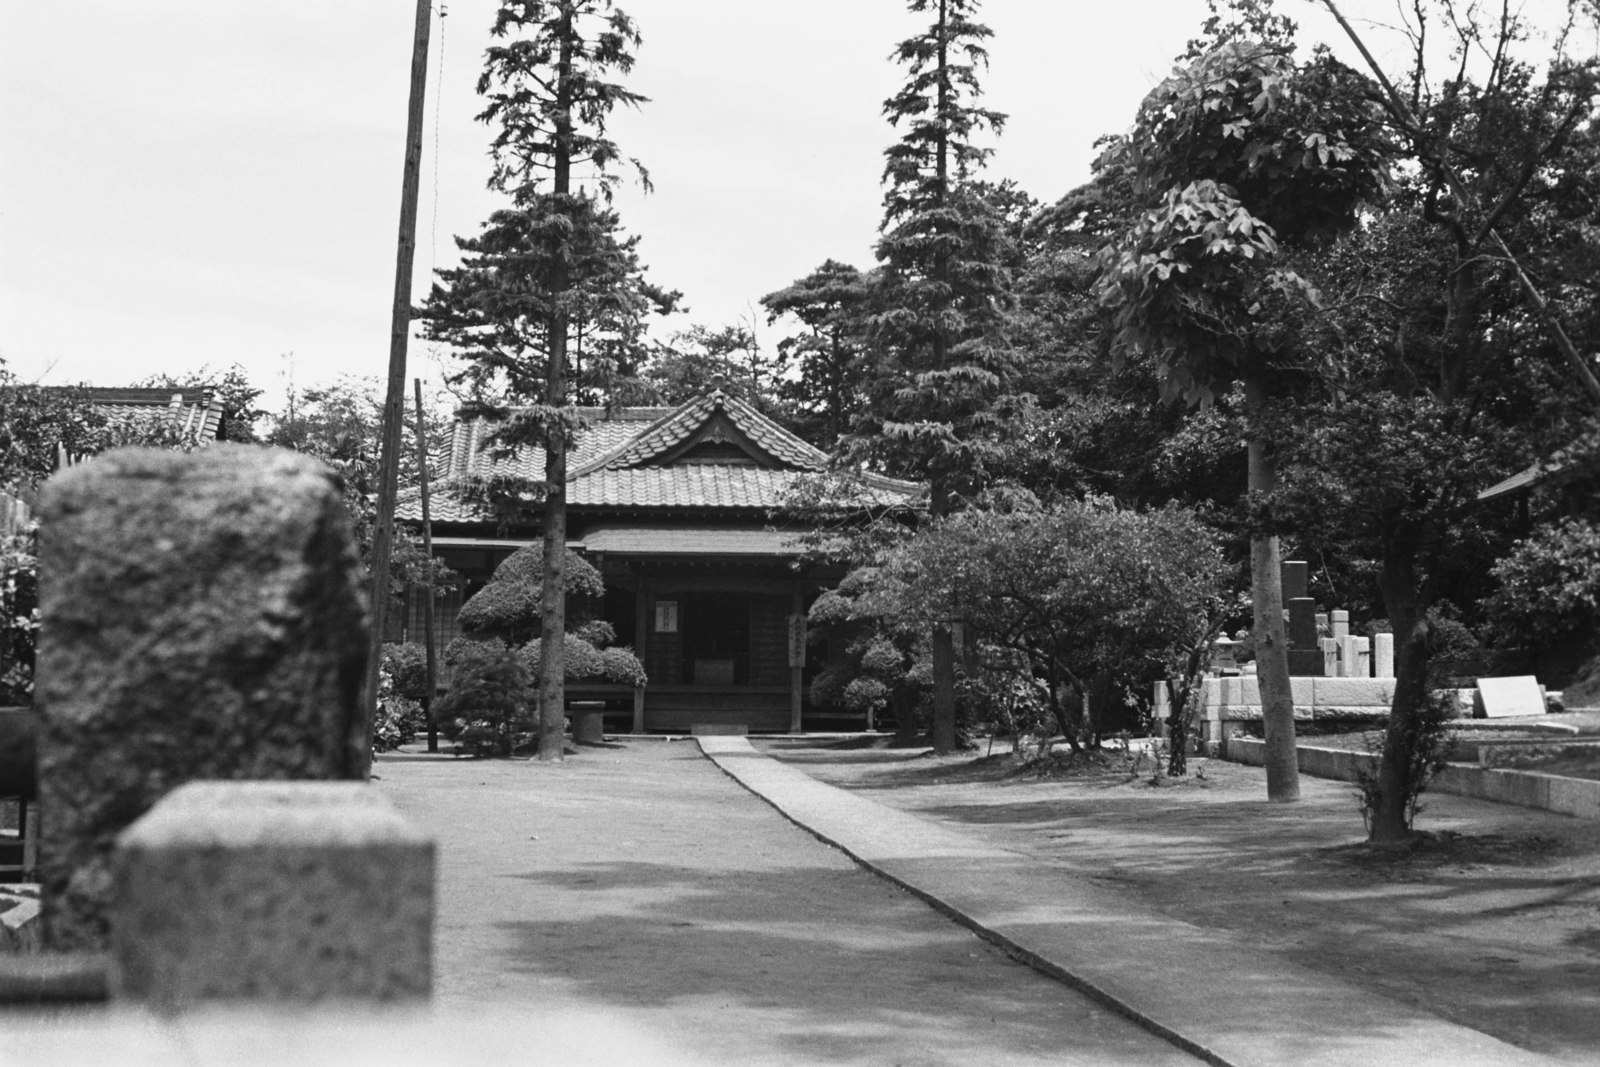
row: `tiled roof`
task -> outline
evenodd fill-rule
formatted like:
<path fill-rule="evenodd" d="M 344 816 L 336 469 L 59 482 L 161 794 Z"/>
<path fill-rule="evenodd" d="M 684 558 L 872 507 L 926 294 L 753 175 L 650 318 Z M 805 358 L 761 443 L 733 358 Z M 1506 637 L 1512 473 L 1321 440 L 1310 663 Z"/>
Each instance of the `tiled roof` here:
<path fill-rule="evenodd" d="M 771 509 L 783 507 L 789 492 L 799 478 L 825 469 L 829 457 L 744 402 L 717 390 L 674 408 L 587 409 L 590 425 L 569 456 L 567 502 L 572 507 L 602 509 Z M 545 474 L 543 449 L 522 447 L 511 459 L 493 459 L 485 445 L 493 427 L 481 420 L 456 424 L 445 469 L 430 498 L 430 517 L 436 522 L 479 522 L 491 519 L 486 509 L 462 501 L 452 485 L 467 476 L 503 475 L 539 482 Z M 752 462 L 671 462 L 675 454 L 720 415 L 757 453 Z M 863 506 L 904 504 L 919 493 L 921 486 L 870 474 Z M 396 514 L 401 520 L 420 521 L 420 496 L 414 488 L 399 495 Z"/>
<path fill-rule="evenodd" d="M 171 418 L 176 420 L 181 430 L 202 446 L 218 438 L 223 414 L 221 397 L 209 389 L 198 388 L 144 387 L 117 388 L 101 387 L 82 387 L 82 393 L 104 414 L 114 417 L 120 416 L 143 420 Z"/>
<path fill-rule="evenodd" d="M 541 480 L 544 474 L 544 450 L 536 447 L 523 448 L 510 460 L 493 459 L 488 450 L 492 424 L 481 418 L 455 423 L 443 478 L 470 475 L 502 474 Z M 656 407 L 636 407 L 608 410 L 601 408 L 579 408 L 579 413 L 587 419 L 589 427 L 579 438 L 568 458 L 569 471 L 575 471 L 578 467 L 636 437 L 647 427 L 676 409 Z"/>
<path fill-rule="evenodd" d="M 599 469 L 617 470 L 649 465 L 688 440 L 718 412 L 724 413 L 737 430 L 781 465 L 803 470 L 822 470 L 827 462 L 827 455 L 780 426 L 743 401 L 726 394 L 719 389 L 691 400 L 660 419 L 643 432 L 610 452 L 584 464 L 574 464 L 576 478 Z"/>

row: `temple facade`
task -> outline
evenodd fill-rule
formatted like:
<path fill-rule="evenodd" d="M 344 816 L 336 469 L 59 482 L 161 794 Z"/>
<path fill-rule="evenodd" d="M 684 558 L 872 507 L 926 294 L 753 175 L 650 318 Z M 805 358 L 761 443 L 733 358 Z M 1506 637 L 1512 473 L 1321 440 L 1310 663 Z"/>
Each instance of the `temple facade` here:
<path fill-rule="evenodd" d="M 604 603 L 581 607 L 613 624 L 619 643 L 633 647 L 650 680 L 641 692 L 569 682 L 570 701 L 604 701 L 610 729 L 679 732 L 701 724 L 741 725 L 753 732 L 799 731 L 810 724 L 851 725 L 842 709 L 812 707 L 806 688 L 827 650 L 806 646 L 805 613 L 816 596 L 842 576 L 837 567 L 803 561 L 809 527 L 791 502 L 798 480 L 827 470 L 829 457 L 737 397 L 717 388 L 678 406 L 585 411 L 589 425 L 568 456 L 568 545 L 599 569 L 605 584 Z M 499 475 L 543 481 L 543 450 L 527 448 L 508 459 L 494 459 L 485 446 L 493 427 L 481 421 L 459 422 L 429 503 L 434 554 L 463 576 L 463 586 L 436 604 L 435 637 L 441 647 L 459 633 L 455 614 L 509 554 L 541 537 L 536 523 L 506 525 L 460 491 L 470 478 Z M 922 491 L 918 485 L 869 474 L 854 490 L 861 511 L 914 508 Z M 421 641 L 421 610 L 414 596 L 405 613 L 402 639 Z M 421 520 L 420 500 L 411 494 L 402 500 L 397 517 L 414 525 Z"/>

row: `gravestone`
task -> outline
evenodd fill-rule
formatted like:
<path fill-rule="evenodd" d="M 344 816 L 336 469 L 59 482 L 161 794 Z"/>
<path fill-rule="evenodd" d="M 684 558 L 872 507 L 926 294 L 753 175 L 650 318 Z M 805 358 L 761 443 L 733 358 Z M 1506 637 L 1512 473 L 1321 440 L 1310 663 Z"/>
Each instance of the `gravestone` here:
<path fill-rule="evenodd" d="M 1333 610 L 1330 615 L 1331 636 L 1338 641 L 1349 636 L 1349 612 L 1345 610 Z"/>
<path fill-rule="evenodd" d="M 1340 666 L 1339 674 L 1343 677 L 1358 677 L 1355 642 L 1359 639 L 1347 633 L 1343 636 L 1336 638 L 1339 650 Z"/>
<path fill-rule="evenodd" d="M 1374 677 L 1391 678 L 1395 676 L 1394 659 L 1394 635 L 1390 633 L 1378 633 L 1373 636 Z"/>
<path fill-rule="evenodd" d="M 1337 677 L 1340 673 L 1340 651 L 1339 642 L 1332 638 L 1320 638 L 1319 645 L 1324 659 L 1323 677 Z"/>
<path fill-rule="evenodd" d="M 1352 651 L 1353 677 L 1366 678 L 1371 676 L 1371 661 L 1370 638 L 1357 636 L 1349 639 Z"/>
<path fill-rule="evenodd" d="M 358 701 L 367 651 L 366 601 L 340 484 L 326 465 L 291 451 L 220 444 L 188 455 L 152 450 L 116 450 L 59 474 L 45 486 L 40 505 L 41 634 L 37 665 L 41 805 L 48 821 L 42 852 L 42 917 L 47 945 L 57 949 L 104 948 L 111 886 L 110 859 L 114 837 L 169 791 L 192 779 L 333 779 L 353 777 L 365 767 L 365 729 Z"/>
<path fill-rule="evenodd" d="M 1309 569 L 1305 561 L 1283 561 L 1280 565 L 1280 578 L 1282 593 L 1282 600 L 1286 603 L 1292 600 L 1307 597 Z"/>
<path fill-rule="evenodd" d="M 1321 675 L 1323 670 L 1323 656 L 1318 643 L 1315 600 L 1308 597 L 1297 597 L 1288 601 L 1289 621 L 1289 667 L 1291 676 L 1312 677 Z"/>
<path fill-rule="evenodd" d="M 1496 678 L 1480 678 L 1476 680 L 1477 688 L 1474 698 L 1474 718 L 1490 718 L 1515 716 L 1544 715 L 1547 710 L 1543 693 L 1535 676 L 1515 676 Z"/>

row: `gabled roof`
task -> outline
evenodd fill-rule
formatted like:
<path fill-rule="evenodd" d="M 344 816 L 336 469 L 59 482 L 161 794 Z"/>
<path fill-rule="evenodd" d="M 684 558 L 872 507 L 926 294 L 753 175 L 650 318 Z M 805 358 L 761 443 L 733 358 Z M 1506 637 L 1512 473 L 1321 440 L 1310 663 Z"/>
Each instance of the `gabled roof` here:
<path fill-rule="evenodd" d="M 827 455 L 768 418 L 744 401 L 716 389 L 670 411 L 637 436 L 575 470 L 572 477 L 578 478 L 600 470 L 618 470 L 651 466 L 669 458 L 682 444 L 691 443 L 708 429 L 715 436 L 721 429 L 714 417 L 720 414 L 745 439 L 744 444 L 753 446 L 778 466 L 797 470 L 820 471 L 827 465 Z M 724 440 L 729 436 L 724 433 L 715 440 Z"/>
<path fill-rule="evenodd" d="M 590 421 L 569 455 L 567 501 L 570 508 L 604 511 L 628 511 L 653 509 L 754 511 L 782 508 L 798 478 L 827 469 L 829 457 L 744 401 L 715 388 L 674 408 L 579 409 Z M 486 446 L 494 427 L 480 419 L 456 424 L 445 466 L 430 499 L 430 518 L 440 522 L 482 522 L 493 518 L 483 507 L 462 500 L 457 488 L 465 478 L 498 475 L 541 481 L 544 475 L 544 450 L 526 446 L 507 459 L 495 459 Z M 863 507 L 908 504 L 922 492 L 922 486 L 872 474 L 865 480 Z M 420 501 L 413 491 L 403 495 L 395 512 L 400 519 L 420 520 Z"/>

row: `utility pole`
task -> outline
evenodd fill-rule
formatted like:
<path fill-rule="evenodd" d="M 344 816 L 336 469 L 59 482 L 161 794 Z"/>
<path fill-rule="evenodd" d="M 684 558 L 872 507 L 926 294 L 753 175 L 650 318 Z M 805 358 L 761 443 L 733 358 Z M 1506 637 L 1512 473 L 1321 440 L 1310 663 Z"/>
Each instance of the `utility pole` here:
<path fill-rule="evenodd" d="M 417 0 L 410 84 L 408 120 L 391 326 L 388 380 L 382 427 L 379 487 L 372 556 L 371 641 L 362 708 L 364 723 L 357 743 L 361 751 L 351 754 L 355 778 L 370 778 L 373 731 L 383 639 L 387 621 L 394 516 L 402 426 L 407 347 L 411 318 L 411 298 L 428 50 L 431 25 L 431 0 Z"/>
<path fill-rule="evenodd" d="M 434 589 L 431 581 L 423 590 L 424 641 L 426 662 L 426 694 L 423 707 L 428 719 L 428 752 L 438 752 L 438 728 L 432 710 L 437 676 L 434 625 Z M 416 415 L 416 436 L 420 482 L 421 510 L 424 550 L 430 564 L 433 559 L 430 510 L 428 458 L 422 397 L 422 385 L 419 377 L 414 380 Z"/>

